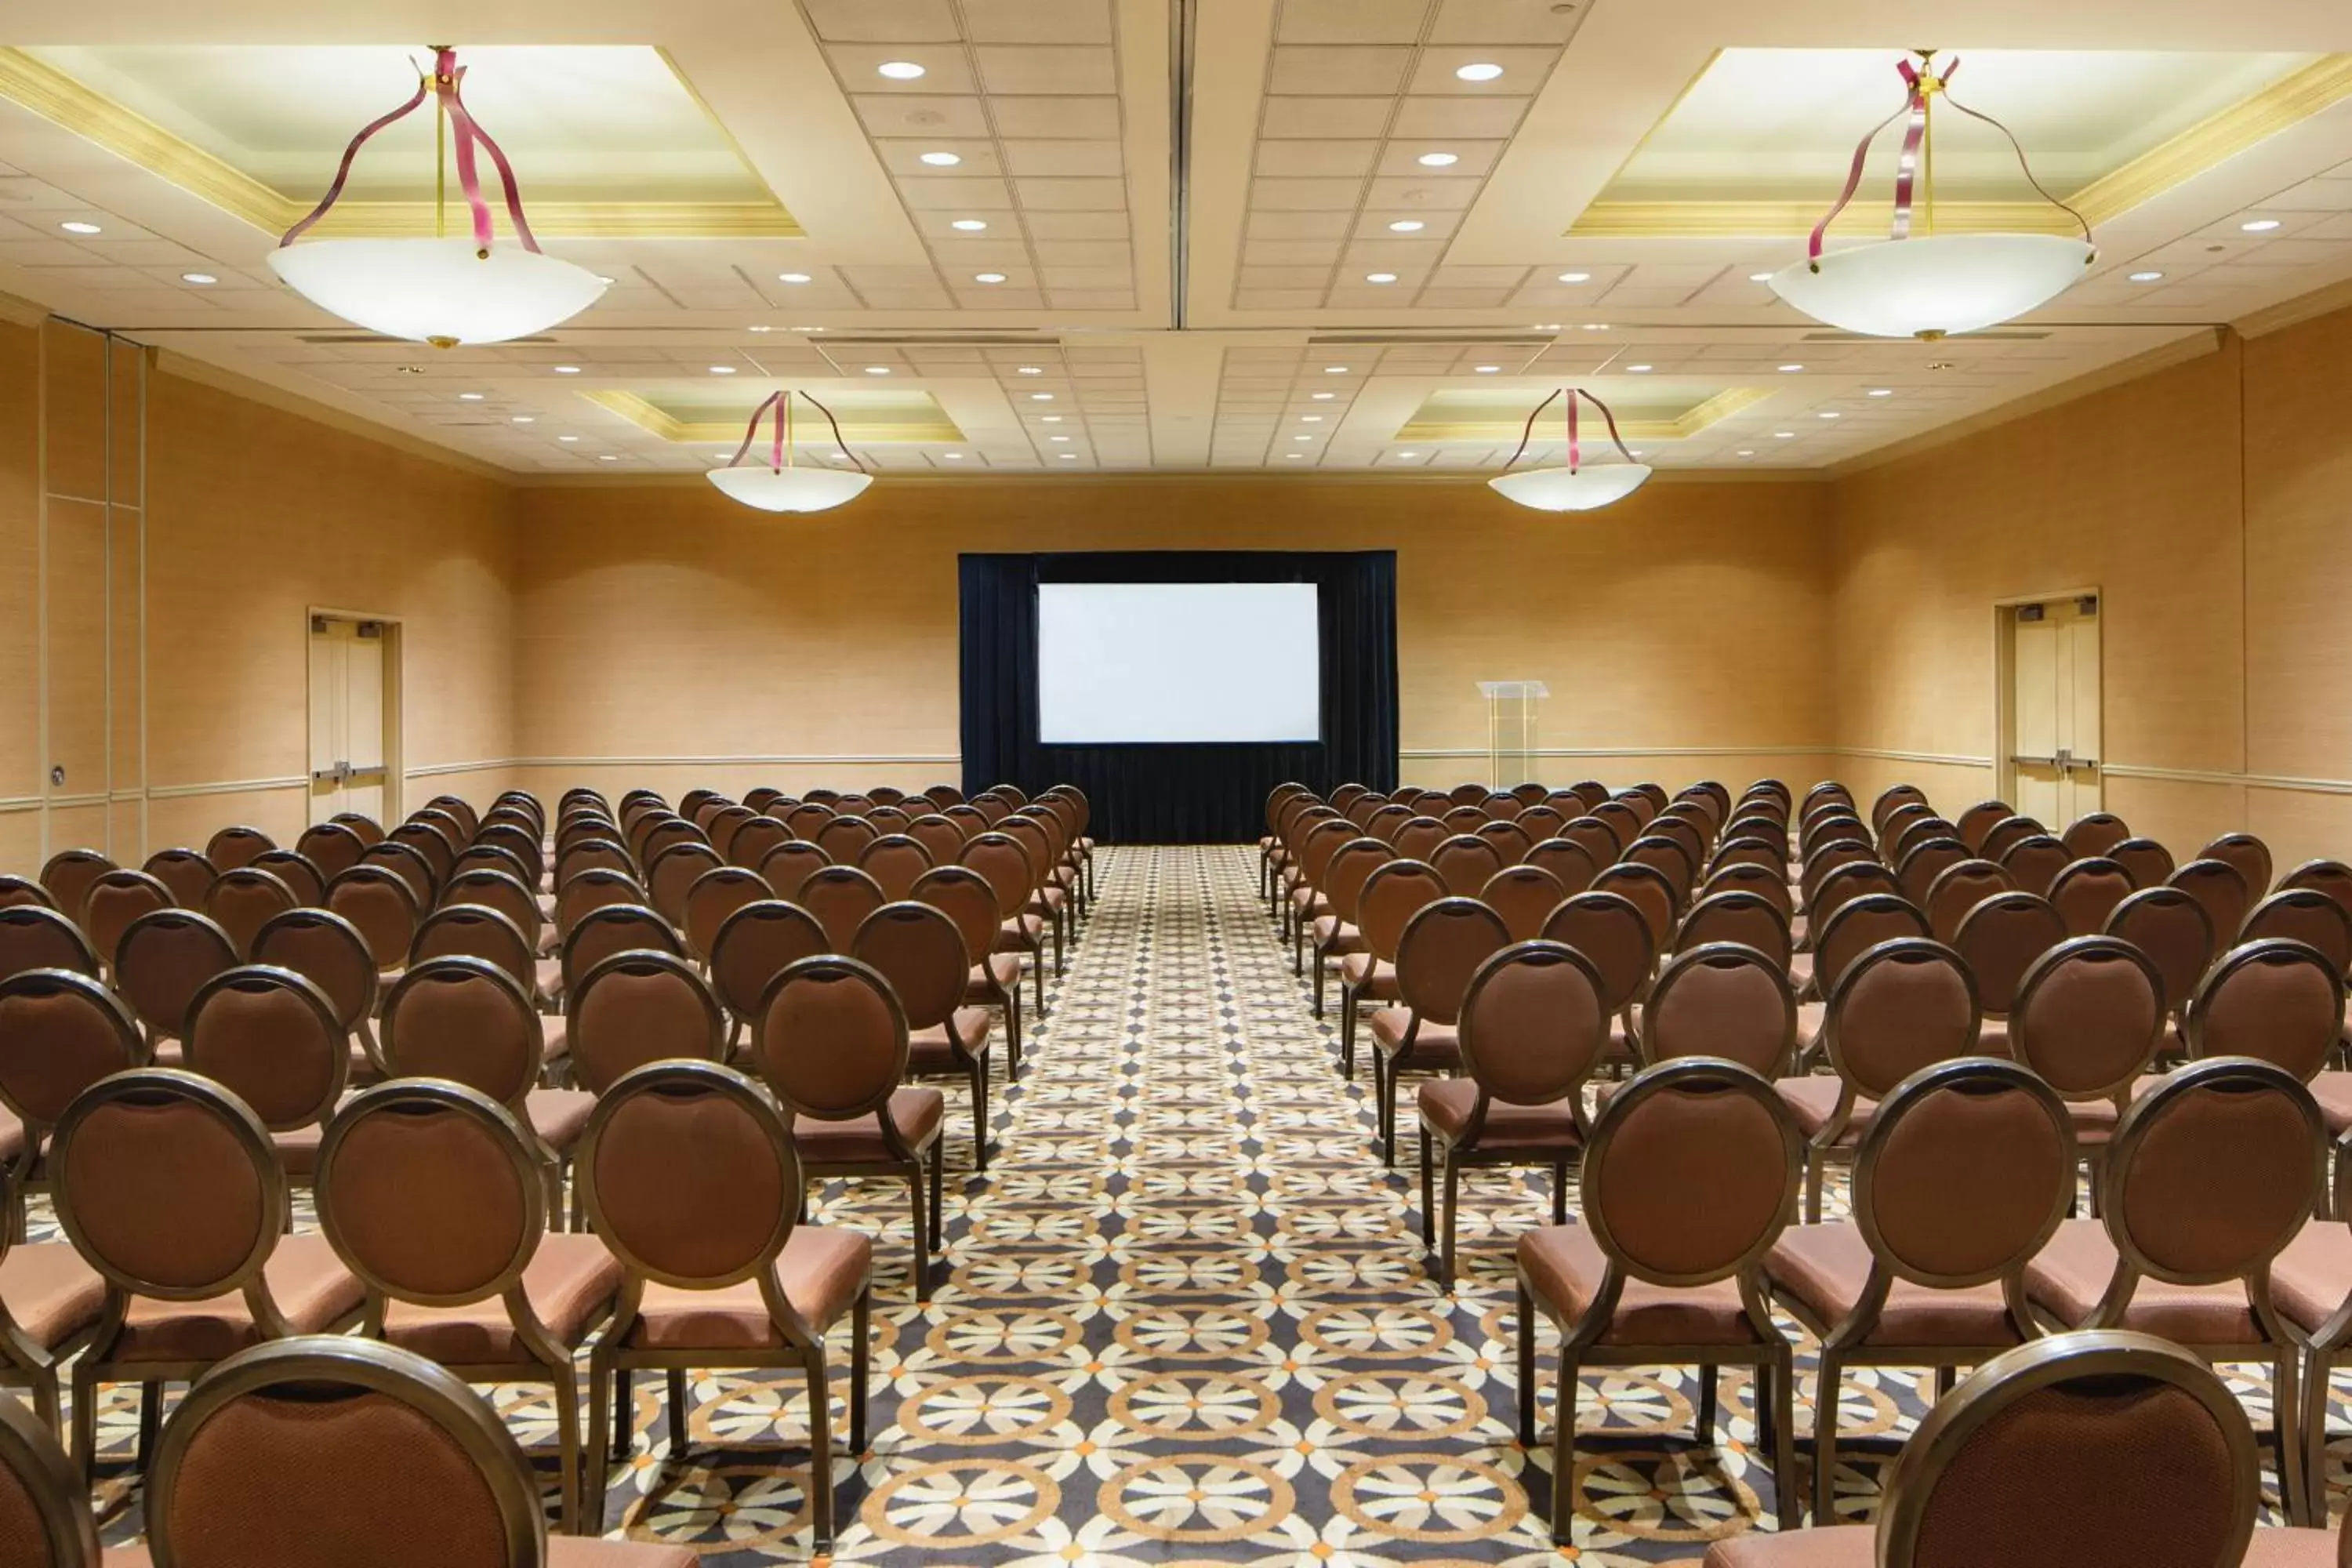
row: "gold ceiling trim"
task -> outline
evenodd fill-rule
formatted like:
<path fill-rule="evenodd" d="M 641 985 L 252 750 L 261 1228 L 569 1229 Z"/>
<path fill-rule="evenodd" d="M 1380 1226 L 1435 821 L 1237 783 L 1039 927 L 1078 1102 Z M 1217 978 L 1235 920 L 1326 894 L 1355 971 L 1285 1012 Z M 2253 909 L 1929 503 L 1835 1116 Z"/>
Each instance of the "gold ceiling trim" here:
<path fill-rule="evenodd" d="M 722 420 L 685 420 L 673 416 L 641 395 L 623 390 L 583 391 L 580 395 L 666 442 L 676 444 L 733 444 L 742 441 L 747 416 Z M 966 438 L 959 427 L 941 412 L 929 417 L 862 421 L 853 412 L 838 415 L 844 437 L 855 445 L 928 443 L 961 444 Z M 797 435 L 806 436 L 813 442 L 830 446 L 831 433 L 821 415 L 803 407 L 797 418 Z"/>
<path fill-rule="evenodd" d="M 1769 390 L 1754 387 L 1736 387 L 1724 390 L 1670 418 L 1617 416 L 1618 430 L 1626 441 L 1686 439 L 1772 395 Z M 1528 425 L 1525 414 L 1506 421 L 1480 418 L 1452 419 L 1417 415 L 1391 439 L 1402 442 L 1465 443 L 1517 440 Z M 1545 440 L 1554 439 L 1563 416 L 1548 410 L 1537 432 Z M 1594 413 L 1586 414 L 1584 423 L 1587 434 L 1606 440 L 1606 424 Z"/>
<path fill-rule="evenodd" d="M 0 47 L 0 96 L 272 236 L 280 235 L 309 212 L 311 203 L 284 194 L 128 109 L 22 49 Z M 533 201 L 529 209 L 534 232 L 551 237 L 609 238 L 698 238 L 803 237 L 804 230 L 773 197 L 764 202 L 614 203 Z M 310 233 L 323 237 L 413 237 L 435 233 L 435 210 L 432 202 L 346 202 L 338 203 Z M 728 137 L 740 160 L 741 150 Z"/>
<path fill-rule="evenodd" d="M 2095 228 L 2352 96 L 2352 53 L 2325 56 L 2200 121 L 2065 197 Z M 1565 232 L 1570 237 L 1775 237 L 1807 234 L 1824 210 L 1821 202 L 1749 201 L 1602 202 L 1591 205 Z M 2040 202 L 1937 202 L 1934 211 L 1936 229 L 1947 233 L 2008 232 L 2079 234 L 2068 215 Z M 1850 208 L 1831 231 L 1842 235 L 1884 228 L 1884 213 Z"/>

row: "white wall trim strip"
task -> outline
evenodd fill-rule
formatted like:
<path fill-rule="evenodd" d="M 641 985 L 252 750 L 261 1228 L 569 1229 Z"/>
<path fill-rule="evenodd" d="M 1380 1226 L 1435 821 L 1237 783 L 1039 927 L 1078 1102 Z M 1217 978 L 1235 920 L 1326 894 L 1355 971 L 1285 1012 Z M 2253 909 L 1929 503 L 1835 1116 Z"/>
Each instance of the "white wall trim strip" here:
<path fill-rule="evenodd" d="M 2186 769 L 2174 769 L 2136 764 L 2105 764 L 2101 770 L 2106 776 L 2229 785 L 2283 791 L 2352 795 L 2352 780 Z"/>
<path fill-rule="evenodd" d="M 502 763 L 478 764 L 522 767 L 614 767 L 780 765 L 916 765 L 959 766 L 962 759 L 958 754 L 862 755 L 768 755 L 609 756 L 520 757 Z"/>
<path fill-rule="evenodd" d="M 0 814 L 36 810 L 40 809 L 44 804 L 44 798 L 37 795 L 15 797 L 0 797 Z"/>
<path fill-rule="evenodd" d="M 512 759 L 489 759 L 425 765 L 404 769 L 404 776 L 409 779 L 460 773 L 510 767 L 516 765 Z"/>
<path fill-rule="evenodd" d="M 145 793 L 150 799 L 166 799 L 246 793 L 264 793 L 308 787 L 309 779 L 302 775 L 213 782 L 185 784 L 151 786 Z"/>
<path fill-rule="evenodd" d="M 1634 756 L 1715 756 L 1756 755 L 1785 756 L 1833 754 L 1841 749 L 1824 744 L 1819 745 L 1691 746 L 1578 748 L 1536 748 L 1519 754 L 1550 758 L 1592 758 L 1604 759 Z M 1486 748 L 1445 748 L 1401 750 L 1400 760 L 1483 759 L 1491 755 Z"/>
<path fill-rule="evenodd" d="M 1888 749 L 1843 746 L 1823 748 L 1833 754 L 1927 764 L 1990 768 L 1994 765 L 1990 756 L 1950 753 L 1939 753 Z"/>

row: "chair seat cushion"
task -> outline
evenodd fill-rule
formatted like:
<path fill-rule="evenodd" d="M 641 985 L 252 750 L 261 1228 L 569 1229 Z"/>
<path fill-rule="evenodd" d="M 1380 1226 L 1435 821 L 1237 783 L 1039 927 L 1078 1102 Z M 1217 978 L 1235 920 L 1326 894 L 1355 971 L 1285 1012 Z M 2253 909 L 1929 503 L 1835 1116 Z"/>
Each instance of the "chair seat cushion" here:
<path fill-rule="evenodd" d="M 1381 1001 L 1396 999 L 1398 991 L 1393 965 L 1365 952 L 1349 953 L 1342 958 L 1340 971 L 1343 984 L 1353 990 L 1360 999 Z"/>
<path fill-rule="evenodd" d="M 877 1114 L 870 1113 L 845 1121 L 824 1121 L 803 1115 L 794 1117 L 794 1138 L 804 1169 L 815 1174 L 819 1166 L 886 1163 L 897 1159 L 884 1141 Z M 944 1097 L 939 1089 L 919 1086 L 903 1086 L 893 1090 L 886 1110 L 903 1144 L 917 1152 L 938 1136 L 944 1113 Z"/>
<path fill-rule="evenodd" d="M 1043 920 L 1036 915 L 1025 913 L 1001 923 L 996 951 L 1024 952 L 1034 949 L 1038 944 L 1044 927 Z"/>
<path fill-rule="evenodd" d="M 578 1142 L 595 1106 L 595 1096 L 586 1090 L 540 1089 L 530 1090 L 525 1099 L 526 1121 L 543 1143 L 559 1153 L 567 1152 Z"/>
<path fill-rule="evenodd" d="M 718 1289 L 701 1290 L 649 1283 L 645 1286 L 638 1318 L 628 1333 L 628 1343 L 635 1348 L 711 1351 L 775 1349 L 782 1343 L 755 1279 Z M 854 1301 L 870 1275 L 872 1244 L 864 1234 L 845 1228 L 804 1225 L 794 1227 L 778 1259 L 775 1271 L 786 1300 L 812 1328 L 821 1332 Z"/>
<path fill-rule="evenodd" d="M 2323 1071 L 2314 1076 L 2308 1084 L 2331 1137 L 2339 1136 L 2352 1128 L 2352 1071 Z"/>
<path fill-rule="evenodd" d="M 2110 1326 L 2153 1334 L 2189 1347 L 2258 1343 L 2263 1336 L 2248 1305 L 2243 1283 L 2232 1280 L 2211 1286 L 2179 1286 L 2143 1277 L 2138 1281 L 2122 1322 Z M 2054 1237 L 2028 1266 L 2024 1280 L 2030 1303 L 2072 1327 L 2087 1320 L 2106 1292 L 2117 1258 L 2102 1220 L 2076 1219 L 2062 1222 Z"/>
<path fill-rule="evenodd" d="M 2270 1278 L 2273 1300 L 2282 1315 L 2291 1324 L 2310 1335 L 2330 1319 L 2352 1295 L 2352 1231 L 2344 1223 L 2313 1218 L 2273 1262 Z"/>
<path fill-rule="evenodd" d="M 965 1058 L 984 1056 L 988 1050 L 992 1016 L 986 1008 L 967 1006 L 957 1008 L 946 1023 L 910 1032 L 907 1071 L 917 1074 L 967 1072 Z"/>
<path fill-rule="evenodd" d="M 112 1359 L 122 1362 L 215 1362 L 261 1341 L 241 1291 L 194 1301 L 164 1301 L 144 1297 L 132 1297 Z M 320 1235 L 282 1237 L 264 1268 L 264 1277 L 272 1298 L 294 1333 L 323 1332 L 359 1310 L 363 1289 Z"/>
<path fill-rule="evenodd" d="M 1318 950 L 1324 952 L 1343 954 L 1365 951 L 1361 933 L 1356 926 L 1340 921 L 1335 914 L 1327 913 L 1317 918 L 1311 927 L 1312 940 Z"/>
<path fill-rule="evenodd" d="M 557 957 L 544 957 L 534 960 L 535 1001 L 543 1007 L 550 1005 L 562 994 L 563 978 L 561 959 Z"/>
<path fill-rule="evenodd" d="M 0 1107 L 0 1164 L 9 1164 L 24 1152 L 25 1146 L 25 1131 L 21 1120 L 4 1107 Z"/>
<path fill-rule="evenodd" d="M 1874 1568 L 1876 1531 L 1865 1526 L 1845 1525 L 1770 1532 L 1753 1531 L 1711 1543 L 1701 1568 Z"/>
<path fill-rule="evenodd" d="M 1698 1287 L 1663 1287 L 1628 1278 L 1623 1286 L 1609 1326 L 1599 1342 L 1618 1346 L 1650 1344 L 1754 1344 L 1759 1341 L 1747 1316 L 1735 1279 Z M 1532 1292 L 1553 1306 L 1570 1324 L 1580 1319 L 1601 1289 L 1607 1269 L 1606 1258 L 1589 1232 L 1576 1225 L 1545 1226 L 1521 1233 L 1517 1243 L 1517 1266 Z"/>
<path fill-rule="evenodd" d="M 652 1542 L 610 1540 L 551 1533 L 548 1538 L 547 1568 L 696 1568 L 704 1559 L 688 1549 Z"/>
<path fill-rule="evenodd" d="M 306 1180 L 315 1173 L 319 1154 L 323 1140 L 323 1128 L 314 1122 L 294 1129 L 271 1132 L 270 1137 L 282 1166 L 289 1176 Z"/>
<path fill-rule="evenodd" d="M 1423 1068 L 1446 1068 L 1459 1065 L 1461 1058 L 1458 1030 L 1454 1026 L 1423 1020 L 1413 1033 L 1410 1053 L 1402 1058 L 1409 1066 Z M 1404 1049 L 1405 1037 L 1412 1016 L 1409 1008 L 1396 1006 L 1381 1008 L 1369 1016 L 1369 1024 L 1374 1043 L 1385 1053 L 1393 1057 Z"/>
<path fill-rule="evenodd" d="M 1810 1140 L 1829 1125 L 1844 1084 L 1838 1077 L 1816 1074 L 1779 1079 L 1774 1082 L 1775 1092 L 1788 1107 L 1801 1131 Z M 1875 1112 L 1875 1101 L 1857 1097 L 1847 1125 L 1838 1140 L 1840 1146 L 1854 1143 Z"/>
<path fill-rule="evenodd" d="M 1468 1146 L 1483 1152 L 1573 1152 L 1583 1142 L 1570 1098 L 1532 1106 L 1491 1099 L 1476 1141 Z M 1460 1142 L 1476 1101 L 1479 1087 L 1474 1079 L 1447 1078 L 1424 1081 L 1418 1088 L 1418 1104 L 1423 1121 L 1450 1143 Z"/>
<path fill-rule="evenodd" d="M 968 987 L 984 990 L 992 986 L 997 991 L 1008 991 L 1018 985 L 1022 972 L 1021 959 L 1017 952 L 996 952 L 987 955 L 983 963 L 973 965 L 968 976 Z"/>
<path fill-rule="evenodd" d="M 1832 1330 L 1848 1317 L 1862 1299 L 1873 1263 L 1869 1246 L 1854 1223 L 1793 1226 L 1784 1230 L 1766 1259 L 1766 1274 L 1776 1293 L 1797 1303 L 1813 1321 Z M 1958 1289 L 1935 1289 L 1898 1279 L 1892 1283 L 1876 1324 L 1864 1342 L 1870 1345 L 1922 1346 L 2005 1346 L 2018 1342 L 1999 1283 Z"/>
<path fill-rule="evenodd" d="M 540 1018 L 542 1038 L 542 1063 L 554 1062 L 569 1055 L 568 1021 L 562 1014 L 541 1014 Z"/>
<path fill-rule="evenodd" d="M 576 1349 L 609 1306 L 623 1279 L 623 1268 L 595 1235 L 555 1233 L 544 1236 L 521 1277 L 522 1288 L 534 1313 L 559 1344 Z M 514 1330 L 502 1299 L 496 1297 L 460 1307 L 429 1307 L 394 1300 L 386 1305 L 384 1339 L 444 1365 L 536 1364 L 536 1360 Z"/>
<path fill-rule="evenodd" d="M 2326 1529 L 2283 1528 L 2258 1528 L 2252 1533 L 2242 1568 L 2335 1568 L 2339 1560 L 2336 1531 Z"/>
<path fill-rule="evenodd" d="M 104 1304 L 105 1282 L 68 1242 L 18 1245 L 0 1259 L 0 1299 L 19 1329 L 41 1350 L 53 1350 L 95 1322 Z"/>
<path fill-rule="evenodd" d="M 1798 1008 L 1797 1047 L 1801 1049 L 1810 1047 L 1821 1037 L 1826 1016 L 1826 1005 L 1822 1001 L 1801 1002 Z"/>

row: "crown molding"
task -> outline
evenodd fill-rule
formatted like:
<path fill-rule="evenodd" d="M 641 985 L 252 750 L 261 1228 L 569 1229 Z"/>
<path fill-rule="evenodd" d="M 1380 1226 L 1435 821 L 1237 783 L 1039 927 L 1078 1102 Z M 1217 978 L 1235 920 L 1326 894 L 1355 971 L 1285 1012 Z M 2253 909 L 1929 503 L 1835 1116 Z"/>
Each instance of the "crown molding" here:
<path fill-rule="evenodd" d="M 509 470 L 376 422 L 168 348 L 149 348 L 156 372 L 203 385 L 432 461 L 461 473 L 512 486 L 515 476 Z"/>

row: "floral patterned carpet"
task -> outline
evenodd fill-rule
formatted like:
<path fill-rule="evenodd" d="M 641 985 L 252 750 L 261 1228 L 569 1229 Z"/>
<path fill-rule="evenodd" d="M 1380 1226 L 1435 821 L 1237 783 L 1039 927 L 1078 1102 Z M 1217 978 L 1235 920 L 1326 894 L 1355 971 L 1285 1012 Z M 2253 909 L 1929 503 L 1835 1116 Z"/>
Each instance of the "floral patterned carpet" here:
<path fill-rule="evenodd" d="M 950 1095 L 947 1270 L 926 1308 L 912 1303 L 902 1186 L 838 1184 L 817 1204 L 817 1218 L 878 1235 L 873 1429 L 866 1453 L 838 1458 L 838 1562 L 994 1564 L 1578 1563 L 1591 1568 L 1696 1561 L 1712 1539 L 1769 1525 L 1775 1503 L 1741 1373 L 1725 1369 L 1720 1443 L 1695 1441 L 1692 1368 L 1585 1374 L 1571 1550 L 1549 1543 L 1551 1330 L 1539 1331 L 1539 1447 L 1529 1454 L 1514 1438 L 1512 1237 L 1549 1217 L 1545 1174 L 1473 1170 L 1464 1183 L 1461 1285 L 1449 1298 L 1423 1269 L 1412 1168 L 1382 1169 L 1372 1142 L 1369 1076 L 1350 1086 L 1336 1073 L 1336 1019 L 1318 1024 L 1256 895 L 1255 851 L 1219 847 L 1106 849 L 1098 855 L 1099 902 L 1030 1043 L 1020 1084 L 992 1089 L 999 1143 L 986 1178 L 971 1174 L 968 1109 Z M 638 1379 L 636 1447 L 611 1477 L 607 1530 L 688 1545 L 719 1565 L 807 1558 L 805 1405 L 793 1375 L 697 1375 L 687 1451 L 669 1453 L 658 1378 Z M 1932 1373 L 1859 1370 L 1845 1380 L 1838 1484 L 1841 1515 L 1869 1519 L 1881 1470 L 1932 1393 Z M 109 1541 L 136 1537 L 138 1498 L 125 1467 L 136 1418 L 111 1397 L 101 1429 Z M 496 1399 L 551 1481 L 553 1429 L 543 1389 L 509 1388 Z M 1798 1432 L 1810 1433 L 1810 1367 L 1800 1374 Z M 2268 1418 L 2260 1382 L 2241 1384 L 2259 1426 Z M 836 1350 L 836 1421 L 846 1357 Z"/>

